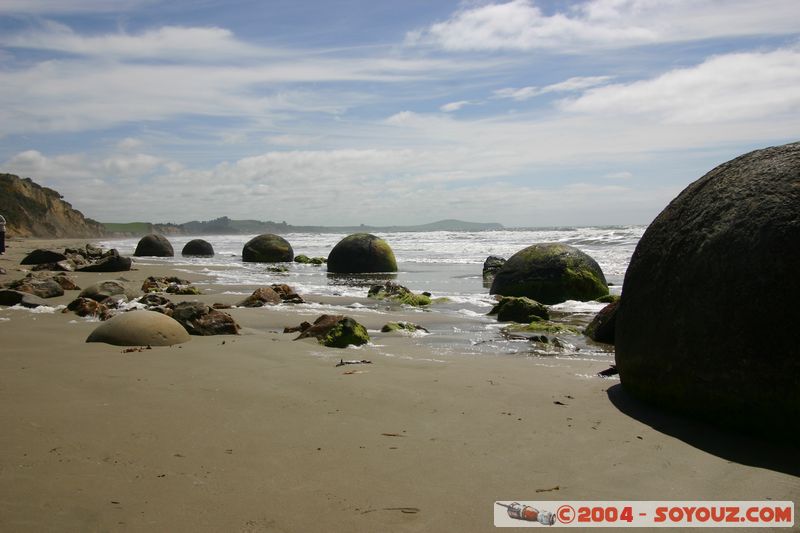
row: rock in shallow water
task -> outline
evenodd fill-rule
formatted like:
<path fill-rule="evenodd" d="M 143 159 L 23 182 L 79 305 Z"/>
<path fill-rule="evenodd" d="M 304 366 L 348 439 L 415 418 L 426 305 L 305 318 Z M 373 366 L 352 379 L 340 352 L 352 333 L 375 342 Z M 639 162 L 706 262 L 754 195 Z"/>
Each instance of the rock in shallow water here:
<path fill-rule="evenodd" d="M 164 236 L 156 234 L 150 234 L 141 238 L 137 245 L 133 256 L 174 257 L 174 251 L 172 245 Z"/>
<path fill-rule="evenodd" d="M 341 240 L 331 251 L 327 260 L 329 273 L 362 273 L 397 272 L 397 263 L 391 247 L 382 239 L 368 233 L 356 233 L 348 236 Z"/>
<path fill-rule="evenodd" d="M 782 434 L 800 443 L 800 353 L 795 331 L 800 283 L 800 142 L 752 152 L 719 166 L 689 186 L 662 211 L 642 236 L 627 270 L 616 320 L 616 358 L 622 385 L 635 396 L 667 408 L 766 435 Z"/>

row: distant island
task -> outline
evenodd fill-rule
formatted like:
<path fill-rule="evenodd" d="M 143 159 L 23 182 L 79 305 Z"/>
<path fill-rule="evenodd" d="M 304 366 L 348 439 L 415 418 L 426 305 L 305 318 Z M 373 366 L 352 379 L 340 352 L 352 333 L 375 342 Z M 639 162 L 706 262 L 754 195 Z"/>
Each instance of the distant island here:
<path fill-rule="evenodd" d="M 470 222 L 450 219 L 420 225 L 370 226 L 366 225 L 352 226 L 297 226 L 281 222 L 250 220 L 234 220 L 225 216 L 207 221 L 192 221 L 180 224 L 171 223 L 159 224 L 144 222 L 118 223 L 102 223 L 108 234 L 120 236 L 138 236 L 150 233 L 158 233 L 166 235 L 211 235 L 234 234 L 286 233 L 344 233 L 367 232 L 374 233 L 397 232 L 458 231 L 484 231 L 505 229 L 503 224 Z"/>

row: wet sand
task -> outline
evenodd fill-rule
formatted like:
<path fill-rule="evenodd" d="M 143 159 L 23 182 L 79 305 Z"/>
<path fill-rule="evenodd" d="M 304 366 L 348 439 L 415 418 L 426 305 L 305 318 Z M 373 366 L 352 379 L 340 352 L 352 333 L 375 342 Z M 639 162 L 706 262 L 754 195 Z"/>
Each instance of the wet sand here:
<path fill-rule="evenodd" d="M 656 412 L 625 396 L 618 381 L 587 377 L 608 365 L 501 356 L 442 356 L 402 336 L 374 335 L 372 346 L 337 351 L 281 331 L 322 313 L 279 306 L 271 308 L 230 310 L 243 329 L 239 336 L 194 337 L 183 345 L 126 353 L 120 347 L 83 342 L 97 324 L 69 314 L 0 309 L 0 531 L 466 531 L 491 531 L 495 500 L 799 500 L 800 487 L 797 451 Z M 59 249 L 81 241 L 10 241 L 7 255 L 0 256 L 5 281 L 24 276 L 19 260 L 36 247 Z M 165 268 L 136 264 L 133 272 L 73 275 L 81 286 L 121 276 L 138 284 L 147 276 L 177 274 Z M 232 303 L 243 297 L 221 294 L 223 287 L 203 286 L 203 301 Z M 376 331 L 387 317 L 354 309 L 350 315 Z M 336 367 L 338 359 L 370 359 L 374 364 Z M 77 291 L 52 300 L 55 305 L 69 303 Z M 202 281 L 203 275 L 180 272 L 179 277 Z"/>

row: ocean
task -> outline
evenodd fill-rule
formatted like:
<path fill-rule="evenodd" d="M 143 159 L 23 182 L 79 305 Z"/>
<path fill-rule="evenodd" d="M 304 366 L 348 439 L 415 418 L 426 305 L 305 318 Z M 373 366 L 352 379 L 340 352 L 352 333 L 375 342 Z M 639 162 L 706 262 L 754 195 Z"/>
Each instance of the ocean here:
<path fill-rule="evenodd" d="M 418 323 L 425 326 L 427 313 L 437 314 L 429 333 L 413 339 L 426 345 L 433 354 L 506 356 L 542 358 L 553 362 L 563 358 L 613 362 L 613 347 L 592 342 L 579 334 L 552 334 L 549 343 L 531 342 L 502 332 L 505 325 L 486 315 L 496 302 L 482 276 L 482 264 L 490 254 L 506 258 L 534 243 L 555 242 L 571 245 L 592 256 L 602 268 L 613 294 L 619 294 L 630 258 L 646 226 L 615 226 L 610 227 L 577 227 L 466 232 L 413 232 L 375 233 L 392 247 L 398 263 L 398 271 L 392 280 L 416 292 L 428 291 L 435 298 L 444 300 L 425 309 L 403 311 L 420 313 Z M 178 271 L 191 269 L 207 276 L 207 280 L 195 285 L 223 285 L 228 293 L 250 294 L 255 287 L 277 283 L 289 284 L 311 304 L 300 304 L 299 309 L 316 306 L 315 297 L 326 299 L 323 311 L 347 314 L 349 309 L 385 313 L 389 322 L 392 312 L 383 303 L 363 300 L 370 285 L 382 281 L 371 277 L 328 275 L 325 266 L 293 263 L 280 264 L 288 269 L 284 272 L 270 271 L 276 265 L 241 262 L 242 246 L 255 235 L 211 235 L 207 236 L 169 236 L 177 256 L 172 258 L 135 258 L 139 263 L 166 264 Z M 326 257 L 330 251 L 346 234 L 328 233 L 289 233 L 281 235 L 292 244 L 295 255 L 304 254 L 310 257 Z M 554 321 L 583 328 L 605 304 L 569 301 L 550 307 Z M 201 237 L 213 245 L 216 255 L 212 258 L 182 258 L 179 253 L 187 241 Z M 138 238 L 103 240 L 102 246 L 118 249 L 122 255 L 133 255 Z"/>

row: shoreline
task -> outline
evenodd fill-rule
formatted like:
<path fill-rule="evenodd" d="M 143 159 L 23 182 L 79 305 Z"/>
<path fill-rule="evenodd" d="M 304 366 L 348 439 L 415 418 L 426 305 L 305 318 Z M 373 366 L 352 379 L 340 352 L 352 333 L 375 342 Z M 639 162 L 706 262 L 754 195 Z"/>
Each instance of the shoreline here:
<path fill-rule="evenodd" d="M 243 328 L 239 336 L 194 337 L 185 344 L 129 353 L 116 346 L 83 342 L 97 324 L 57 311 L 51 314 L 0 308 L 0 371 L 0 405 L 4 405 L 0 438 L 0 529 L 18 531 L 380 531 L 488 531 L 492 526 L 495 500 L 800 500 L 795 450 L 652 411 L 625 396 L 617 381 L 585 377 L 606 368 L 608 363 L 483 354 L 455 357 L 402 336 L 378 335 L 365 347 L 338 351 L 281 331 L 323 313 L 279 307 L 227 310 Z M 34 240 L 14 238 L 0 263 L 8 272 L 2 282 L 22 277 L 19 260 L 36 247 L 60 249 L 103 239 Z M 132 272 L 72 274 L 80 286 L 120 276 L 140 284 L 147 275 L 175 275 L 170 266 L 134 264 Z M 203 284 L 202 302 L 235 303 L 242 295 L 221 294 L 220 286 Z M 351 315 L 371 330 L 379 329 L 387 316 L 354 309 Z M 371 365 L 336 368 L 338 359 L 372 359 Z M 419 313 L 392 313 L 392 318 L 419 322 Z M 194 282 L 208 278 L 181 269 L 176 275 Z M 78 294 L 70 290 L 52 303 L 65 305 Z M 172 296 L 173 301 L 192 300 L 192 296 Z"/>

